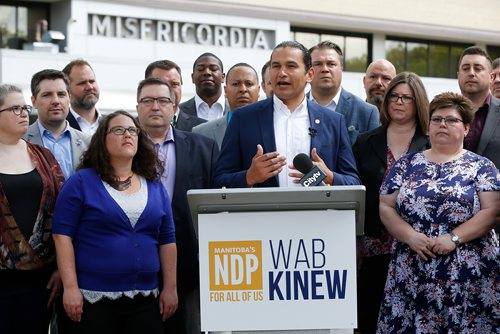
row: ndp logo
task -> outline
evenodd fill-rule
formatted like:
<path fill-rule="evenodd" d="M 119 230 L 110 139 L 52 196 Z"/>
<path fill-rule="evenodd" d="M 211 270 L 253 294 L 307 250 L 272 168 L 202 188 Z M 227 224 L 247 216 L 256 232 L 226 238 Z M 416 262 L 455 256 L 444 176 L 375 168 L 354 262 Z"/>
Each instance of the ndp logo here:
<path fill-rule="evenodd" d="M 262 290 L 263 285 L 262 272 L 262 241 L 219 241 L 217 242 L 209 242 L 209 263 L 210 285 L 210 290 Z"/>

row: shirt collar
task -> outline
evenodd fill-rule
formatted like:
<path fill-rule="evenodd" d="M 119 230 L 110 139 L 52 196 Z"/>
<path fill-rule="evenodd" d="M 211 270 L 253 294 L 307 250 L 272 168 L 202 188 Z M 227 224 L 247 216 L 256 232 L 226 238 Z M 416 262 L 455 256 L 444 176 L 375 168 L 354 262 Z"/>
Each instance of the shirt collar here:
<path fill-rule="evenodd" d="M 196 93 L 194 97 L 195 101 L 195 104 L 197 109 L 199 108 L 201 104 L 205 103 L 207 106 L 208 108 L 208 104 L 200 97 L 199 97 Z M 223 111 L 225 108 L 225 98 L 224 94 L 221 94 L 218 99 L 214 104 L 219 104 L 222 108 Z"/>
<path fill-rule="evenodd" d="M 335 106 L 337 106 L 339 102 L 340 96 L 342 91 L 342 87 L 340 87 L 337 93 L 333 98 L 327 105 L 331 103 L 332 100 L 335 104 Z M 309 95 L 309 98 L 310 100 L 315 102 L 315 103 L 319 104 L 314 98 L 312 92 L 312 90 Z"/>
<path fill-rule="evenodd" d="M 85 121 L 85 122 L 87 121 L 83 118 L 77 113 L 73 110 L 71 106 L 69 107 L 69 111 L 77 121 L 78 123 L 80 120 L 80 119 Z M 101 122 L 104 116 L 99 112 L 97 108 L 95 110 L 97 117 L 96 121 L 97 121 L 98 125 Z"/>
<path fill-rule="evenodd" d="M 295 110 L 289 110 L 287 106 L 285 105 L 283 101 L 279 99 L 276 95 L 273 95 L 273 100 L 274 110 L 287 110 L 292 113 L 296 111 L 299 111 L 304 110 L 305 107 L 307 111 L 307 99 L 305 96 L 302 101 L 297 107 Z M 313 95 L 311 94 L 310 94 L 311 96 Z"/>
<path fill-rule="evenodd" d="M 38 127 L 41 135 L 52 134 L 50 135 L 54 134 L 49 130 L 44 127 L 40 121 L 38 121 Z M 65 120 L 65 127 L 63 131 L 61 133 L 61 137 L 66 135 L 70 135 L 69 124 L 67 120 Z"/>
<path fill-rule="evenodd" d="M 172 126 L 169 126 L 169 128 L 165 137 L 162 144 L 160 144 L 154 141 L 149 135 L 147 136 L 152 143 L 156 146 L 157 145 L 165 145 L 169 143 L 170 142 L 174 142 L 175 144 L 174 134 L 172 128 Z"/>

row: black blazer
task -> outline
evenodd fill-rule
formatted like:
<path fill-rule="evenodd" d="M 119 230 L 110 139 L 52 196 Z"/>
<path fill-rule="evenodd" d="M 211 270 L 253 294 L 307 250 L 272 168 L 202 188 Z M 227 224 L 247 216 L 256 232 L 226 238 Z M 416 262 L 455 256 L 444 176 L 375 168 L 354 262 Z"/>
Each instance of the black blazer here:
<path fill-rule="evenodd" d="M 387 167 L 387 127 L 381 126 L 360 135 L 353 147 L 353 151 L 356 161 L 358 171 L 362 183 L 366 188 L 365 215 L 364 229 L 365 235 L 373 237 L 380 237 L 383 225 L 380 219 L 379 210 L 379 190 L 383 180 Z M 422 151 L 431 147 L 427 136 L 417 129 L 409 147 L 408 153 Z"/>
<path fill-rule="evenodd" d="M 66 119 L 71 127 L 80 131 L 81 131 L 81 128 L 78 123 L 76 119 L 72 114 L 71 112 L 68 112 Z"/>
<path fill-rule="evenodd" d="M 174 127 L 179 130 L 188 131 L 192 131 L 193 127 L 208 121 L 204 119 L 197 117 L 197 110 L 195 102 L 195 98 L 194 97 L 184 102 L 179 105 L 179 113 L 176 121 Z M 225 100 L 224 113 L 225 114 L 230 110 L 228 105 L 227 100 Z"/>
<path fill-rule="evenodd" d="M 191 189 L 206 189 L 211 187 L 213 174 L 214 165 L 218 157 L 219 152 L 218 145 L 213 140 L 198 134 L 188 132 L 180 131 L 174 129 L 174 137 L 176 157 L 176 168 L 175 183 L 172 198 L 172 209 L 176 232 L 177 254 L 177 282 L 178 292 L 182 294 L 192 290 L 199 285 L 198 250 L 198 244 L 191 216 L 187 198 L 187 191 Z"/>

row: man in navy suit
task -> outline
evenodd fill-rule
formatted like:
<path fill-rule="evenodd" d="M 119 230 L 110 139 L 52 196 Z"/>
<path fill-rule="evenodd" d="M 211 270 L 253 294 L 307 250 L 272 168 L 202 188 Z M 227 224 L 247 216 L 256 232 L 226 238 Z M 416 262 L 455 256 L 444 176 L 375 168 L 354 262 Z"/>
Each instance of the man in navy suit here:
<path fill-rule="evenodd" d="M 173 129 L 171 123 L 174 113 L 175 96 L 170 86 L 163 80 L 156 78 L 149 78 L 140 82 L 137 91 L 137 110 L 140 123 L 157 149 L 159 157 L 164 163 L 164 171 L 161 181 L 167 190 L 171 203 L 176 232 L 177 252 L 177 295 L 170 298 L 178 298 L 178 309 L 171 319 L 166 320 L 165 327 L 165 333 L 188 334 L 200 334 L 199 276 L 198 265 L 198 247 L 194 227 L 192 222 L 186 193 L 190 189 L 197 189 L 210 188 L 211 184 L 213 166 L 219 152 L 217 144 L 212 140 L 200 135 Z"/>
<path fill-rule="evenodd" d="M 305 98 L 304 88 L 314 75 L 308 50 L 300 43 L 293 41 L 286 41 L 275 47 L 271 56 L 271 80 L 274 96 L 265 100 L 235 110 L 223 141 L 220 156 L 216 167 L 214 180 L 215 186 L 238 187 L 254 187 L 297 186 L 302 175 L 292 165 L 293 158 L 300 153 L 310 153 L 312 160 L 327 176 L 325 183 L 335 185 L 360 184 L 349 139 L 343 116 L 311 102 Z"/>
<path fill-rule="evenodd" d="M 312 60 L 312 64 L 315 74 L 311 82 L 311 91 L 309 95 L 309 99 L 319 104 L 344 115 L 352 146 L 355 142 L 358 135 L 362 133 L 380 126 L 379 113 L 378 109 L 374 106 L 364 101 L 341 87 L 343 64 L 342 66 L 343 56 L 342 51 L 338 45 L 329 41 L 323 41 L 313 47 L 309 50 Z"/>

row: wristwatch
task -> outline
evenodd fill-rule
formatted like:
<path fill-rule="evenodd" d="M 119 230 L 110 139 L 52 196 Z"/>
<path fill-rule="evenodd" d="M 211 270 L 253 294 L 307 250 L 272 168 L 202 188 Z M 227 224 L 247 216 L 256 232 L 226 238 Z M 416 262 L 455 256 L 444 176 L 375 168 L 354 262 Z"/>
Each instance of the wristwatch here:
<path fill-rule="evenodd" d="M 450 238 L 451 236 L 451 241 L 457 245 L 461 244 L 460 243 L 459 237 L 455 234 L 453 232 L 449 232 Z"/>

